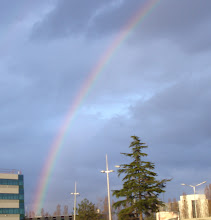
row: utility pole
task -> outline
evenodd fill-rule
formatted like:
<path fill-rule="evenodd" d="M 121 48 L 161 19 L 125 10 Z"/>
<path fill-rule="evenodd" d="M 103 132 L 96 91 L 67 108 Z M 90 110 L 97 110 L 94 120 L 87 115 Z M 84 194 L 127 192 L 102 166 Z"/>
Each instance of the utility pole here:
<path fill-rule="evenodd" d="M 76 187 L 76 181 L 75 183 L 75 192 L 70 194 L 73 195 L 74 195 L 74 220 L 76 220 L 76 196 L 80 194 L 78 192 L 77 194 Z"/>

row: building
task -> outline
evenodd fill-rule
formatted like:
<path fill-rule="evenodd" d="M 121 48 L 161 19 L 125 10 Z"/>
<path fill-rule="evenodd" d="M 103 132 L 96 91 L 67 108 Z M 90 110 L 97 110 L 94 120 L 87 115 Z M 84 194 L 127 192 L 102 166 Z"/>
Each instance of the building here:
<path fill-rule="evenodd" d="M 205 218 L 209 216 L 208 201 L 206 198 L 207 197 L 203 194 L 193 194 L 189 195 L 186 195 L 180 196 L 179 206 L 180 214 L 180 218 L 183 219 L 201 218 Z"/>
<path fill-rule="evenodd" d="M 45 217 L 38 217 L 30 218 L 28 217 L 24 219 L 26 220 L 73 220 L 73 216 L 71 215 L 69 216 L 59 216 Z"/>
<path fill-rule="evenodd" d="M 4 170 L 0 169 L 0 220 L 23 220 L 25 215 L 24 206 L 24 180 L 23 176 L 20 171 L 16 170 Z"/>
<path fill-rule="evenodd" d="M 160 211 L 162 212 L 157 212 L 156 215 L 156 220 L 171 220 L 169 219 L 174 220 L 178 220 L 179 218 L 179 213 L 177 212 L 172 212 L 164 211 Z"/>

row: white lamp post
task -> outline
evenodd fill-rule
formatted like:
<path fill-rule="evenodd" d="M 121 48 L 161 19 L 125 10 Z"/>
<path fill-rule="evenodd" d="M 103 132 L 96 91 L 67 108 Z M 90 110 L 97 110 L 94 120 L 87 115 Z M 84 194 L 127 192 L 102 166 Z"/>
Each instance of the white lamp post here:
<path fill-rule="evenodd" d="M 180 184 L 184 186 L 189 186 L 193 188 L 194 193 L 194 197 L 195 211 L 195 215 L 197 219 L 197 210 L 196 205 L 195 194 L 195 190 L 196 186 L 202 185 L 203 184 L 207 182 L 205 181 L 203 182 L 202 182 L 194 186 L 185 184 L 184 183 Z"/>
<path fill-rule="evenodd" d="M 76 196 L 80 194 L 78 192 L 77 194 L 76 187 L 76 181 L 75 183 L 75 192 L 70 194 L 73 195 L 74 195 L 74 220 L 76 220 Z"/>
<path fill-rule="evenodd" d="M 111 220 L 111 209 L 110 198 L 110 194 L 109 179 L 109 173 L 114 172 L 114 170 L 109 170 L 108 168 L 108 164 L 107 153 L 106 156 L 106 170 L 105 171 L 103 170 L 102 169 L 101 173 L 106 173 L 107 175 L 107 184 L 108 198 L 108 202 L 109 216 L 109 220 Z"/>

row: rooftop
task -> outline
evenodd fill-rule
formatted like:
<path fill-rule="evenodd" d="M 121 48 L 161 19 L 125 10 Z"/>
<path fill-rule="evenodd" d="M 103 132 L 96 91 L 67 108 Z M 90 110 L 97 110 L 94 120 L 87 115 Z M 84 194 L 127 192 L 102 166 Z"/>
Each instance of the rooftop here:
<path fill-rule="evenodd" d="M 13 174 L 21 174 L 21 171 L 16 169 L 4 169 L 0 168 L 0 173 Z"/>

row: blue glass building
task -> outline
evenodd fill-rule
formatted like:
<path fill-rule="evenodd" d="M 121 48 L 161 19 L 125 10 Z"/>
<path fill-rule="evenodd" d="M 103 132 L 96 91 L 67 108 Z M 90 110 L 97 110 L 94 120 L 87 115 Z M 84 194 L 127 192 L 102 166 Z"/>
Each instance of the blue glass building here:
<path fill-rule="evenodd" d="M 14 170 L 0 170 L 0 220 L 23 220 L 25 215 L 24 206 L 24 178 L 22 174 L 18 171 Z"/>

